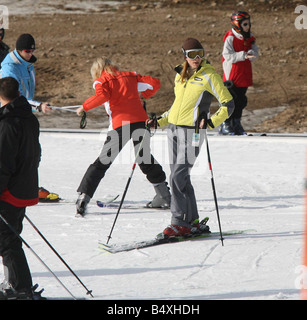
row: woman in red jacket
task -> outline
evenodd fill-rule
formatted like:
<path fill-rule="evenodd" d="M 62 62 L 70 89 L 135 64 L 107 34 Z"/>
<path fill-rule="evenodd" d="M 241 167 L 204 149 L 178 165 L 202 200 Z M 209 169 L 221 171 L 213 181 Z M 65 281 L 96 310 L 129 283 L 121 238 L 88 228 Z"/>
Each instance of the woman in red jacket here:
<path fill-rule="evenodd" d="M 103 57 L 98 59 L 92 64 L 91 73 L 94 83 L 95 94 L 84 102 L 82 107 L 77 110 L 77 114 L 81 115 L 83 111 L 88 111 L 103 104 L 109 117 L 109 129 L 105 143 L 99 156 L 94 163 L 89 166 L 82 180 L 78 189 L 79 195 L 77 202 L 77 213 L 81 215 L 85 215 L 87 205 L 92 197 L 104 175 L 115 159 L 118 154 L 128 141 L 132 138 L 136 153 L 143 136 L 145 140 L 140 155 L 138 163 L 142 171 L 153 185 L 157 194 L 152 201 L 148 203 L 148 207 L 161 207 L 165 208 L 170 206 L 170 192 L 165 181 L 166 176 L 160 164 L 155 160 L 150 151 L 150 133 L 144 135 L 146 129 L 145 123 L 148 118 L 146 111 L 143 106 L 139 92 L 146 99 L 154 95 L 160 89 L 160 81 L 150 76 L 144 76 L 128 71 L 121 71 L 114 65 L 110 59 Z"/>
<path fill-rule="evenodd" d="M 242 111 L 247 106 L 247 99 L 246 94 L 248 87 L 253 85 L 252 76 L 252 68 L 251 61 L 254 61 L 258 56 L 258 48 L 255 43 L 255 38 L 251 33 L 251 28 L 250 15 L 246 12 L 242 11 L 233 12 L 231 19 L 232 29 L 227 32 L 224 37 L 223 58 L 223 80 L 234 98 L 235 105 L 235 109 L 231 117 L 222 124 L 219 130 L 220 134 L 229 135 L 242 135 L 246 134 L 241 124 Z"/>

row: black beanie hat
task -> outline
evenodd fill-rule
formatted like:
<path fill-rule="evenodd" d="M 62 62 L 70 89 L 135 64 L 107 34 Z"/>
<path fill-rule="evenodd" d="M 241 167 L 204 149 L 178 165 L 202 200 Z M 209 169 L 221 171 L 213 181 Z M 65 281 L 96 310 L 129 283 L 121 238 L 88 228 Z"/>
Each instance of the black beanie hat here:
<path fill-rule="evenodd" d="M 187 38 L 184 42 L 182 47 L 184 50 L 199 49 L 203 49 L 203 47 L 199 41 L 193 38 Z"/>
<path fill-rule="evenodd" d="M 23 34 L 19 36 L 16 42 L 16 49 L 20 51 L 23 50 L 35 50 L 35 41 L 32 35 L 28 34 Z"/>

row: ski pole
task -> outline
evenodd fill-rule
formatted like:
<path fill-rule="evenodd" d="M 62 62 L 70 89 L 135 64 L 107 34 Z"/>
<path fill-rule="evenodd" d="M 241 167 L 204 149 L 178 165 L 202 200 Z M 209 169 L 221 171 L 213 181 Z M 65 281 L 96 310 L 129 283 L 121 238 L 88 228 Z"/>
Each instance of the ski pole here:
<path fill-rule="evenodd" d="M 61 107 L 57 106 L 49 106 L 53 109 L 56 109 L 65 111 L 66 110 L 74 112 L 77 112 L 75 111 L 70 110 L 72 109 L 76 109 L 82 106 L 83 105 L 75 105 L 73 106 L 65 106 Z"/>
<path fill-rule="evenodd" d="M 55 274 L 48 266 L 38 255 L 28 244 L 18 233 L 6 220 L 0 213 L 0 217 L 2 220 L 7 226 L 25 245 L 34 255 L 45 267 L 54 277 L 67 292 L 71 295 L 74 300 L 78 300 L 76 298 L 70 291 L 61 281 Z"/>
<path fill-rule="evenodd" d="M 64 111 L 68 111 L 71 112 L 76 113 L 76 110 L 73 110 L 69 107 L 61 107 L 51 106 L 52 110 L 53 109 Z"/>
<path fill-rule="evenodd" d="M 76 109 L 82 106 L 83 105 L 75 105 L 73 106 L 69 106 L 57 107 L 55 108 L 66 109 Z"/>
<path fill-rule="evenodd" d="M 68 112 L 78 113 L 76 112 L 78 111 L 73 109 L 81 107 L 81 105 L 78 105 L 74 106 L 69 106 L 63 107 L 53 106 L 49 106 L 53 109 L 64 111 L 70 111 Z M 80 121 L 80 128 L 83 129 L 85 128 L 87 124 L 86 117 L 86 113 L 84 110 L 81 116 L 82 117 Z"/>
<path fill-rule="evenodd" d="M 112 233 L 116 222 L 120 211 L 123 203 L 131 181 L 136 165 L 140 152 L 142 148 L 145 136 L 147 132 L 147 130 L 146 128 L 139 147 L 137 154 L 136 154 L 134 163 L 132 167 L 131 173 L 126 184 L 126 186 L 124 192 L 122 196 L 121 201 L 116 214 L 111 230 L 107 240 L 107 244 L 108 244 L 110 239 L 111 239 L 111 235 Z"/>
<path fill-rule="evenodd" d="M 220 239 L 222 243 L 222 246 L 224 246 L 222 233 L 220 219 L 218 204 L 217 199 L 215 186 L 213 172 L 211 160 L 209 148 L 209 146 L 207 134 L 207 129 L 204 129 L 205 133 L 205 138 L 206 144 L 207 154 L 209 169 L 211 173 L 211 181 L 213 193 L 215 204 L 216 211 L 217 215 L 218 222 L 220 235 Z"/>
<path fill-rule="evenodd" d="M 80 279 L 70 267 L 64 260 L 60 255 L 54 248 L 50 243 L 39 230 L 35 225 L 29 218 L 26 214 L 25 217 L 31 225 L 35 230 L 41 237 L 50 248 L 57 256 L 67 268 L 74 276 L 79 282 L 86 290 L 87 291 L 86 294 L 91 296 L 92 297 L 93 297 L 92 292 L 92 290 L 88 290 L 88 289 L 83 283 Z"/>

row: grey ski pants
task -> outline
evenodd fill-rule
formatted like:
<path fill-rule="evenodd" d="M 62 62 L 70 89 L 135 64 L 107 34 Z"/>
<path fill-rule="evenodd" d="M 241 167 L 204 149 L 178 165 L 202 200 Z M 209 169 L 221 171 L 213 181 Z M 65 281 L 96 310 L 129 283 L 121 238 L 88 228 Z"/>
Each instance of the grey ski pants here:
<path fill-rule="evenodd" d="M 172 215 L 171 224 L 190 227 L 192 222 L 199 217 L 198 212 L 194 189 L 191 182 L 190 172 L 195 162 L 200 150 L 200 148 L 204 140 L 204 136 L 201 132 L 199 147 L 192 146 L 192 139 L 195 129 L 193 128 L 183 127 L 170 124 L 168 130 L 168 142 L 170 166 L 171 173 L 170 176 L 170 184 L 172 196 L 171 199 L 171 211 Z"/>

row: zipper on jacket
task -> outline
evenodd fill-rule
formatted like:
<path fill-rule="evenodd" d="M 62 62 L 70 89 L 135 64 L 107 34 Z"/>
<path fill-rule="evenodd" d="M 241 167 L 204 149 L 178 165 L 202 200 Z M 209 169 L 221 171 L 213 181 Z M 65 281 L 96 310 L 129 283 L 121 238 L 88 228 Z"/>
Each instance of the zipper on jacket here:
<path fill-rule="evenodd" d="M 181 111 L 182 107 L 183 101 L 185 101 L 184 97 L 186 92 L 186 88 L 189 81 L 190 83 L 192 78 L 194 79 L 195 78 L 195 74 L 200 70 L 198 70 L 194 72 L 192 76 L 188 79 L 186 79 L 186 81 L 183 88 L 184 88 L 184 91 L 182 96 L 182 100 L 180 104 L 179 111 Z M 180 112 L 178 112 L 177 117 L 177 121 L 178 123 L 178 119 Z"/>

